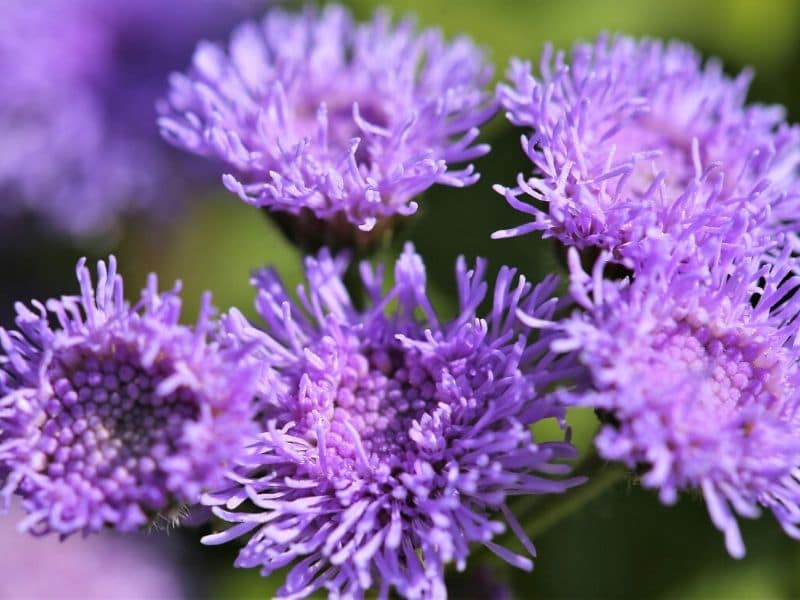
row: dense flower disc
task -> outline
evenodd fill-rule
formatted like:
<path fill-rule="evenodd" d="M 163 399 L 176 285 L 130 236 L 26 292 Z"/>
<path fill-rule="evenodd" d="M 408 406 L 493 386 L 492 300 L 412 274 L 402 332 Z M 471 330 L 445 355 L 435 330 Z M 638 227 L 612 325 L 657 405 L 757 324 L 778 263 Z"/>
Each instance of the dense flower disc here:
<path fill-rule="evenodd" d="M 554 278 L 534 287 L 505 267 L 498 276 L 487 317 L 475 315 L 488 291 L 483 261 L 469 271 L 462 258 L 456 267 L 460 309 L 453 321 L 441 323 L 426 295 L 426 276 L 422 260 L 409 245 L 395 265 L 395 284 L 384 294 L 382 273 L 362 264 L 361 273 L 368 307 L 356 309 L 341 279 L 348 262 L 323 251 L 306 262 L 309 287 L 300 289 L 301 307 L 293 302 L 272 270 L 256 274 L 257 308 L 268 328 L 256 328 L 234 310 L 225 324 L 232 342 L 252 346 L 252 360 L 262 366 L 261 411 L 264 432 L 229 489 L 206 498 L 219 517 L 236 524 L 204 541 L 216 544 L 250 534 L 236 564 L 241 567 L 260 567 L 263 574 L 291 565 L 281 596 L 302 597 L 324 587 L 335 597 L 359 597 L 375 585 L 384 598 L 393 586 L 402 597 L 443 597 L 443 566 L 452 562 L 464 569 L 471 543 L 481 543 L 517 567 L 531 569 L 531 562 L 491 541 L 505 526 L 493 517 L 500 513 L 532 555 L 534 548 L 505 504 L 508 495 L 560 493 L 580 480 L 548 477 L 570 471 L 561 460 L 575 455 L 568 441 L 535 444 L 528 427 L 539 420 L 563 414 L 545 392 L 552 383 L 572 373 L 572 357 L 551 354 L 549 337 L 523 327 L 516 317 L 517 309 L 549 321 L 557 307 Z"/>
<path fill-rule="evenodd" d="M 218 44 L 200 43 L 189 72 L 172 76 L 170 92 L 162 107 L 161 129 L 166 139 L 183 149 L 222 160 L 232 171 L 223 178 L 225 185 L 248 203 L 299 219 L 300 228 L 321 228 L 322 242 L 339 243 L 342 238 L 373 229 L 380 221 L 416 212 L 416 196 L 436 183 L 457 186 L 471 185 L 479 178 L 471 166 L 452 170 L 452 164 L 471 160 L 488 152 L 488 145 L 473 145 L 480 125 L 495 113 L 495 103 L 485 88 L 493 72 L 482 52 L 465 37 L 446 42 L 437 30 L 417 31 L 410 19 L 393 24 L 388 15 L 379 12 L 369 23 L 357 24 L 341 6 L 331 5 L 318 12 L 311 10 L 296 15 L 273 9 L 260 23 L 246 22 L 234 32 L 227 50 Z"/>
<path fill-rule="evenodd" d="M 114 228 L 120 215 L 145 211 L 151 216 L 170 213 L 188 183 L 207 183 L 209 179 L 181 155 L 163 144 L 155 124 L 155 101 L 163 91 L 163 81 L 169 71 L 188 60 L 198 37 L 223 34 L 237 20 L 248 14 L 257 0 L 169 0 L 35 0 L 3 0 L 0 4 L 0 77 L 4 83 L 0 102 L 0 194 L 0 216 L 30 212 L 64 234 L 82 235 L 104 233 Z"/>
<path fill-rule="evenodd" d="M 195 327 L 179 325 L 180 301 L 176 291 L 159 294 L 152 275 L 139 303 L 132 308 L 123 300 L 123 285 L 112 256 L 107 264 L 99 262 L 96 289 L 82 260 L 77 268 L 81 294 L 33 304 L 33 311 L 18 303 L 17 330 L 0 330 L 0 471 L 3 481 L 2 500 L 7 504 L 16 493 L 28 515 L 21 526 L 35 533 L 56 532 L 64 536 L 77 532 L 90 533 L 108 526 L 126 532 L 172 514 L 184 504 L 197 502 L 201 493 L 220 484 L 224 472 L 244 448 L 251 425 L 255 369 L 239 365 L 240 354 L 221 350 L 206 338 L 212 326 L 210 304 L 205 300 Z"/>
<path fill-rule="evenodd" d="M 591 278 L 581 270 L 576 250 L 572 249 L 573 294 L 586 311 L 567 320 L 562 326 L 568 337 L 554 345 L 560 351 L 578 350 L 593 379 L 589 389 L 569 394 L 570 402 L 595 407 L 606 423 L 595 441 L 601 456 L 644 471 L 643 485 L 658 490 L 662 502 L 672 504 L 681 490 L 701 490 L 714 525 L 724 532 L 728 552 L 737 558 L 744 555 L 744 547 L 735 516 L 756 517 L 761 506 L 770 509 L 789 536 L 800 539 L 800 381 L 797 326 L 800 309 L 799 282 L 786 252 L 771 264 L 762 266 L 757 258 L 721 265 L 710 273 L 677 274 L 685 268 L 685 260 L 650 261 L 651 269 L 631 284 L 601 280 L 605 258 L 599 261 Z"/>
<path fill-rule="evenodd" d="M 716 61 L 703 62 L 695 50 L 683 43 L 601 36 L 594 44 L 577 43 L 569 59 L 547 47 L 537 76 L 531 74 L 531 64 L 513 60 L 506 83 L 497 92 L 511 122 L 530 131 L 522 144 L 533 165 L 533 177 L 519 176 L 517 188 L 495 187 L 512 206 L 533 218 L 532 222 L 494 235 L 500 237 L 536 231 L 579 249 L 593 247 L 612 252 L 612 258 L 636 269 L 641 263 L 640 239 L 655 232 L 667 238 L 681 238 L 691 230 L 698 245 L 721 236 L 738 244 L 773 236 L 796 221 L 800 156 L 800 130 L 786 126 L 782 107 L 744 104 L 751 74 L 745 71 L 731 80 Z"/>

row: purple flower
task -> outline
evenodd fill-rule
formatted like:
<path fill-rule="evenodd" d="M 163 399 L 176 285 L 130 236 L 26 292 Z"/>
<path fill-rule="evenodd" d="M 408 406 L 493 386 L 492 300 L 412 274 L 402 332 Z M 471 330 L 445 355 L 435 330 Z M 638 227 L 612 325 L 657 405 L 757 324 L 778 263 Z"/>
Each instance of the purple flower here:
<path fill-rule="evenodd" d="M 102 233 L 112 229 L 119 216 L 136 210 L 162 215 L 172 210 L 188 182 L 201 183 L 200 172 L 164 145 L 154 124 L 156 99 L 161 94 L 166 73 L 186 62 L 197 39 L 204 35 L 221 33 L 246 13 L 247 0 L 237 8 L 222 0 L 195 1 L 123 0 L 4 0 L 0 5 L 0 76 L 4 84 L 0 101 L 0 191 L 3 197 L 0 214 L 14 215 L 27 211 L 40 216 L 58 231 L 78 235 Z"/>
<path fill-rule="evenodd" d="M 534 218 L 530 223 L 495 234 L 497 238 L 537 231 L 579 249 L 595 247 L 612 252 L 613 259 L 637 268 L 641 258 L 640 241 L 654 232 L 673 241 L 691 231 L 696 246 L 718 237 L 739 245 L 793 229 L 786 221 L 796 222 L 798 167 L 800 160 L 800 130 L 785 125 L 783 107 L 744 104 L 751 76 L 747 70 L 732 80 L 724 75 L 718 61 L 701 62 L 699 55 L 687 44 L 602 36 L 594 44 L 578 43 L 569 58 L 546 47 L 538 77 L 530 75 L 530 64 L 515 59 L 508 72 L 509 83 L 500 86 L 498 94 L 511 123 L 531 130 L 522 145 L 534 166 L 533 178 L 519 176 L 517 188 L 495 187 L 513 207 Z"/>
<path fill-rule="evenodd" d="M 310 10 L 295 15 L 274 9 L 260 23 L 246 22 L 234 32 L 227 50 L 218 44 L 200 43 L 188 74 L 174 74 L 159 124 L 166 139 L 184 149 L 221 160 L 232 171 L 223 178 L 226 187 L 249 204 L 331 223 L 329 227 L 370 230 L 384 219 L 413 214 L 417 209 L 416 197 L 436 183 L 460 187 L 474 183 L 478 177 L 471 165 L 452 171 L 452 164 L 471 160 L 488 152 L 487 145 L 473 145 L 479 126 L 495 113 L 495 104 L 485 88 L 493 72 L 482 52 L 466 37 L 446 43 L 437 29 L 418 32 L 408 18 L 394 25 L 384 12 L 363 24 L 354 23 L 346 9 L 333 4 L 318 12 Z"/>
<path fill-rule="evenodd" d="M 178 567 L 164 550 L 171 545 L 164 535 L 136 536 L 124 535 L 107 532 L 89 539 L 72 539 L 63 543 L 55 538 L 35 539 L 14 529 L 13 522 L 22 513 L 15 508 L 11 518 L 5 518 L 0 524 L 0 551 L 3 557 L 3 576 L 0 580 L 0 597 L 30 600 L 129 600 L 133 598 L 160 600 L 174 600 L 190 597 L 182 583 Z"/>
<path fill-rule="evenodd" d="M 224 472 L 243 449 L 251 429 L 254 368 L 239 366 L 240 354 L 224 351 L 205 338 L 213 326 L 208 296 L 204 301 L 198 323 L 193 327 L 179 325 L 181 303 L 176 291 L 158 294 L 155 276 L 151 276 L 139 302 L 134 308 L 123 300 L 123 283 L 112 256 L 107 265 L 100 261 L 95 289 L 83 261 L 77 264 L 81 295 L 32 303 L 32 309 L 17 304 L 17 331 L 0 330 L 0 469 L 3 475 L 2 499 L 7 505 L 13 493 L 19 495 L 28 515 L 20 526 L 37 534 L 56 532 L 64 536 L 78 532 L 91 533 L 108 526 L 126 532 L 172 514 L 184 504 L 197 502 L 201 493 L 220 484 Z"/>
<path fill-rule="evenodd" d="M 573 296 L 587 311 L 563 322 L 567 337 L 553 345 L 557 351 L 577 351 L 591 374 L 591 387 L 568 395 L 570 402 L 595 407 L 605 422 L 595 442 L 601 456 L 643 470 L 643 485 L 657 489 L 662 502 L 672 505 L 683 490 L 701 491 L 714 524 L 724 533 L 727 549 L 735 558 L 745 555 L 736 516 L 757 517 L 760 507 L 769 508 L 788 535 L 800 539 L 800 418 L 798 322 L 800 299 L 796 292 L 800 283 L 788 250 L 766 266 L 757 257 L 724 261 L 709 271 L 687 269 L 680 255 L 649 261 L 650 268 L 632 283 L 603 281 L 602 271 L 608 256 L 599 260 L 591 277 L 582 271 L 576 250 L 570 254 Z"/>
<path fill-rule="evenodd" d="M 491 541 L 505 526 L 494 517 L 500 513 L 530 554 L 535 549 L 506 505 L 508 495 L 560 493 L 580 480 L 546 477 L 568 473 L 569 467 L 560 461 L 576 454 L 569 441 L 535 444 L 528 426 L 563 413 L 545 393 L 550 384 L 572 373 L 572 359 L 551 354 L 549 335 L 523 327 L 516 317 L 517 309 L 549 321 L 557 307 L 554 278 L 532 287 L 507 267 L 500 270 L 487 316 L 475 314 L 488 292 L 483 260 L 469 271 L 462 258 L 456 268 L 460 308 L 453 320 L 442 322 L 427 299 L 424 263 L 409 244 L 395 265 L 395 283 L 385 292 L 382 267 L 375 271 L 365 262 L 360 270 L 368 307 L 356 309 L 341 279 L 348 262 L 325 251 L 305 262 L 309 287 L 299 289 L 300 305 L 292 301 L 273 270 L 256 274 L 257 309 L 267 326 L 265 331 L 250 325 L 239 312 L 231 311 L 226 323 L 231 342 L 253 347 L 251 359 L 261 366 L 261 417 L 263 432 L 230 488 L 207 498 L 218 516 L 236 525 L 204 541 L 215 544 L 250 535 L 235 564 L 240 567 L 260 567 L 263 575 L 290 565 L 281 596 L 299 598 L 323 587 L 336 597 L 357 597 L 376 584 L 384 597 L 392 587 L 408 598 L 443 596 L 443 569 L 448 562 L 464 569 L 471 543 L 482 544 L 515 566 L 530 570 L 532 562 Z"/>

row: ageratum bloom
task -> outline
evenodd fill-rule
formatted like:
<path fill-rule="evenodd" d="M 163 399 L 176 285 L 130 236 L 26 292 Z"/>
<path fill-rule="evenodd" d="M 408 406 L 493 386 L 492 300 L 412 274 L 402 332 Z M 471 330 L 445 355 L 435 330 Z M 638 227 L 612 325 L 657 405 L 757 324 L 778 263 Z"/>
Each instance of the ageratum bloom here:
<path fill-rule="evenodd" d="M 247 22 L 234 31 L 227 50 L 218 44 L 200 43 L 188 73 L 173 75 L 160 126 L 166 139 L 185 150 L 221 160 L 231 171 L 222 178 L 227 188 L 247 203 L 277 212 L 297 216 L 299 229 L 317 228 L 318 245 L 360 235 L 354 226 L 371 231 L 380 221 L 416 212 L 418 195 L 436 183 L 460 187 L 474 183 L 478 177 L 471 165 L 453 171 L 452 166 L 488 153 L 488 145 L 473 145 L 480 125 L 495 113 L 495 104 L 485 89 L 493 71 L 482 52 L 466 37 L 446 43 L 438 30 L 417 31 L 409 18 L 394 25 L 387 14 L 379 13 L 368 23 L 357 24 L 343 7 L 334 5 L 293 15 L 274 9 L 259 23 Z"/>
<path fill-rule="evenodd" d="M 179 324 L 181 302 L 176 291 L 159 294 L 152 274 L 138 304 L 132 307 L 123 299 L 123 282 L 112 256 L 107 264 L 99 262 L 96 288 L 82 259 L 77 266 L 80 296 L 68 296 L 42 304 L 34 301 L 32 308 L 17 304 L 17 331 L 0 330 L 0 471 L 3 480 L 2 499 L 6 505 L 15 493 L 28 515 L 20 526 L 37 534 L 55 532 L 64 537 L 77 532 L 90 533 L 109 527 L 126 532 L 171 514 L 183 504 L 196 502 L 202 492 L 220 484 L 223 474 L 243 447 L 250 427 L 254 371 L 239 364 L 240 355 L 220 349 L 206 338 L 212 327 L 211 308 L 206 296 L 197 325 L 190 327 Z"/>
<path fill-rule="evenodd" d="M 531 75 L 531 64 L 514 59 L 508 73 L 509 82 L 499 87 L 499 97 L 511 122 L 529 130 L 522 144 L 535 169 L 531 178 L 519 175 L 517 188 L 495 187 L 513 207 L 534 218 L 531 222 L 494 235 L 501 237 L 539 231 L 577 249 L 592 247 L 611 252 L 614 259 L 636 269 L 641 261 L 641 239 L 655 232 L 673 241 L 691 232 L 697 245 L 719 237 L 738 245 L 793 229 L 785 223 L 796 222 L 798 194 L 796 185 L 800 155 L 800 130 L 785 125 L 783 107 L 744 104 L 751 77 L 747 70 L 731 80 L 716 61 L 703 62 L 696 51 L 684 43 L 601 36 L 594 44 L 577 43 L 569 59 L 547 46 L 537 75 Z"/>
<path fill-rule="evenodd" d="M 562 416 L 562 410 L 545 394 L 551 384 L 571 373 L 572 359 L 551 354 L 549 336 L 524 328 L 515 316 L 518 309 L 548 321 L 556 311 L 555 278 L 533 287 L 508 268 L 500 270 L 487 316 L 475 314 L 488 292 L 483 260 L 469 271 L 462 258 L 456 268 L 460 310 L 453 320 L 442 322 L 426 296 L 426 275 L 422 260 L 409 245 L 395 265 L 395 283 L 384 293 L 382 270 L 360 265 L 368 307 L 357 310 L 341 279 L 348 262 L 325 251 L 305 262 L 309 286 L 300 290 L 300 306 L 291 300 L 274 271 L 260 271 L 253 281 L 258 289 L 257 307 L 267 329 L 256 328 L 234 310 L 225 324 L 231 340 L 252 347 L 252 360 L 261 365 L 261 436 L 229 489 L 207 498 L 218 516 L 234 524 L 229 530 L 205 538 L 205 543 L 219 543 L 249 535 L 235 565 L 260 568 L 264 576 L 289 565 L 282 597 L 302 597 L 324 587 L 335 597 L 360 597 L 374 585 L 384 597 L 392 587 L 405 598 L 444 596 L 443 571 L 448 562 L 464 569 L 471 543 L 482 544 L 518 568 L 530 569 L 533 563 L 491 541 L 505 529 L 500 514 L 532 555 L 534 548 L 505 504 L 508 495 L 559 493 L 580 481 L 546 476 L 570 470 L 559 460 L 575 456 L 569 441 L 535 444 L 529 426 L 544 418 Z"/>
<path fill-rule="evenodd" d="M 673 504 L 682 490 L 701 491 L 714 525 L 723 532 L 730 555 L 741 558 L 745 552 L 736 516 L 755 517 L 762 507 L 770 510 L 789 536 L 800 538 L 800 386 L 798 331 L 800 277 L 795 276 L 788 250 L 764 267 L 757 258 L 725 263 L 710 272 L 686 270 L 685 260 L 652 258 L 650 269 L 631 284 L 602 281 L 602 271 L 606 257 L 597 263 L 592 278 L 581 270 L 576 250 L 572 249 L 573 295 L 586 311 L 567 320 L 562 327 L 568 336 L 554 346 L 561 351 L 578 350 L 592 377 L 592 388 L 569 395 L 572 403 L 595 407 L 606 422 L 595 441 L 600 455 L 644 472 L 643 485 L 657 490 L 662 503 Z"/>
<path fill-rule="evenodd" d="M 249 11 L 255 0 L 232 3 L 225 0 L 135 0 L 3 0 L 0 4 L 0 79 L 4 83 L 0 101 L 0 216 L 30 212 L 60 232 L 77 235 L 104 233 L 113 228 L 121 214 L 146 211 L 150 216 L 170 213 L 190 184 L 207 184 L 207 178 L 183 156 L 164 145 L 154 124 L 156 100 L 163 90 L 163 81 L 167 74 L 187 61 L 198 38 L 204 35 L 220 35 Z"/>

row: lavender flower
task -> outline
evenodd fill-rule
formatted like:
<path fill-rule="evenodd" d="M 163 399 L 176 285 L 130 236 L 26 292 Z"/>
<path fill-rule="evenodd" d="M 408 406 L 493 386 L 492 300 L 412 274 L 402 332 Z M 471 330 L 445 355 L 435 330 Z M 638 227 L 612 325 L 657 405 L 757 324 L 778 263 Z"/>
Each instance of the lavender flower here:
<path fill-rule="evenodd" d="M 756 517 L 761 506 L 770 510 L 789 536 L 800 539 L 800 380 L 797 319 L 800 312 L 799 279 L 795 274 L 788 249 L 771 264 L 763 266 L 757 257 L 724 261 L 709 272 L 686 269 L 686 259 L 677 254 L 666 260 L 653 256 L 650 269 L 631 284 L 602 281 L 602 271 L 608 255 L 598 262 L 591 277 L 582 271 L 576 250 L 570 254 L 574 297 L 587 310 L 563 323 L 567 337 L 553 346 L 560 351 L 578 350 L 593 379 L 591 389 L 570 394 L 570 402 L 596 407 L 606 422 L 595 442 L 601 456 L 644 470 L 643 485 L 657 489 L 662 502 L 672 505 L 683 490 L 701 491 L 714 525 L 724 533 L 727 549 L 733 557 L 743 557 L 745 550 L 735 516 Z"/>
<path fill-rule="evenodd" d="M 257 308 L 268 330 L 256 329 L 234 310 L 225 323 L 232 342 L 254 346 L 251 359 L 262 366 L 261 391 L 263 433 L 230 488 L 207 498 L 218 516 L 236 525 L 205 539 L 205 543 L 220 543 L 251 534 L 235 565 L 260 568 L 263 575 L 291 565 L 281 596 L 301 597 L 323 587 L 336 597 L 359 597 L 376 584 L 383 598 L 393 586 L 403 597 L 442 597 L 444 566 L 451 562 L 464 569 L 471 543 L 481 543 L 518 568 L 531 569 L 531 561 L 491 541 L 505 526 L 492 516 L 500 512 L 530 554 L 535 550 L 505 503 L 509 495 L 560 493 L 580 480 L 542 477 L 570 470 L 559 460 L 575 456 L 569 441 L 535 444 L 528 426 L 542 419 L 561 416 L 561 410 L 544 394 L 550 384 L 571 373 L 572 360 L 549 353 L 549 336 L 522 328 L 515 315 L 518 308 L 547 321 L 556 309 L 554 277 L 534 287 L 505 267 L 499 273 L 489 314 L 481 319 L 475 312 L 488 293 L 483 260 L 470 271 L 462 258 L 456 268 L 460 307 L 456 318 L 443 324 L 427 299 L 424 263 L 409 244 L 395 266 L 395 284 L 384 294 L 382 270 L 361 264 L 361 275 L 369 307 L 356 310 L 341 280 L 348 261 L 324 251 L 305 262 L 309 286 L 299 290 L 301 307 L 291 301 L 274 271 L 260 271 L 253 280 L 258 289 Z"/>
<path fill-rule="evenodd" d="M 123 299 L 123 283 L 112 256 L 107 264 L 99 262 L 96 289 L 82 260 L 76 268 L 82 294 L 33 304 L 33 310 L 17 304 L 17 331 L 0 330 L 0 470 L 3 476 L 2 499 L 7 505 L 13 493 L 20 496 L 27 516 L 20 527 L 38 534 L 53 532 L 66 536 L 78 532 L 91 533 L 108 526 L 126 532 L 170 514 L 183 503 L 195 503 L 202 492 L 220 484 L 223 473 L 243 448 L 251 427 L 254 370 L 238 364 L 239 356 L 206 341 L 212 310 L 206 296 L 198 323 L 192 328 L 179 324 L 180 300 L 176 291 L 159 294 L 152 274 L 139 304 L 131 308 Z"/>
<path fill-rule="evenodd" d="M 165 549 L 171 545 L 163 535 L 155 535 L 138 537 L 107 532 L 85 540 L 72 539 L 65 544 L 54 538 L 36 539 L 15 530 L 11 520 L 7 518 L 0 523 L 0 551 L 3 556 L 3 576 L 0 580 L 0 597 L 30 600 L 128 600 L 133 599 L 174 600 L 190 597 L 181 581 L 178 567 L 170 559 Z M 15 507 L 12 514 L 16 518 L 22 512 Z"/>
<path fill-rule="evenodd" d="M 359 233 L 352 228 L 370 231 L 382 220 L 413 214 L 417 209 L 415 197 L 436 183 L 460 187 L 474 183 L 478 177 L 471 166 L 453 171 L 450 166 L 488 153 L 487 145 L 473 145 L 480 125 L 495 113 L 495 104 L 484 90 L 492 70 L 482 53 L 465 37 L 446 44 L 438 30 L 416 31 L 410 19 L 393 25 L 387 15 L 379 12 L 369 23 L 355 24 L 346 9 L 335 5 L 295 15 L 274 9 L 260 23 L 246 22 L 233 33 L 227 52 L 219 45 L 200 43 L 188 74 L 174 74 L 159 124 L 166 139 L 183 149 L 222 160 L 232 171 L 223 178 L 226 187 L 250 204 L 299 217 L 301 227 L 323 228 L 322 239 L 334 242 Z"/>
<path fill-rule="evenodd" d="M 0 74 L 4 88 L 0 100 L 0 191 L 3 197 L 0 212 L 8 216 L 31 211 L 61 232 L 78 235 L 102 233 L 112 229 L 119 215 L 138 210 L 162 215 L 173 209 L 186 184 L 206 179 L 162 143 L 154 125 L 155 103 L 167 72 L 186 61 L 199 36 L 221 33 L 247 13 L 247 0 L 233 5 L 223 0 L 171 0 L 167 3 L 156 0 L 44 0 L 6 0 L 0 4 Z"/>
<path fill-rule="evenodd" d="M 533 217 L 533 222 L 495 234 L 497 238 L 537 231 L 579 249 L 595 247 L 612 252 L 613 258 L 636 269 L 641 257 L 640 239 L 655 232 L 669 239 L 682 238 L 691 231 L 697 245 L 719 237 L 740 245 L 792 229 L 797 215 L 797 177 L 800 160 L 800 131 L 783 123 L 784 109 L 774 106 L 744 105 L 751 74 L 746 71 L 730 80 L 716 61 L 702 62 L 696 51 L 683 43 L 601 36 L 594 44 L 576 44 L 569 61 L 560 51 L 553 59 L 551 47 L 546 48 L 537 78 L 530 74 L 530 64 L 514 59 L 508 72 L 510 82 L 499 87 L 499 97 L 512 124 L 531 129 L 531 135 L 523 137 L 523 146 L 534 166 L 534 177 L 519 176 L 517 188 L 495 187 L 513 207 Z"/>

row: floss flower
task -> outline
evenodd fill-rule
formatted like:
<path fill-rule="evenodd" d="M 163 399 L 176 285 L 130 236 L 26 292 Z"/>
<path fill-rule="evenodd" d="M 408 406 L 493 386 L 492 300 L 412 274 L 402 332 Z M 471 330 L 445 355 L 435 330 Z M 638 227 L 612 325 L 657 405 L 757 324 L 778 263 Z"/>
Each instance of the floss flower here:
<path fill-rule="evenodd" d="M 572 359 L 551 354 L 548 336 L 522 327 L 515 314 L 518 309 L 548 321 L 556 311 L 555 278 L 533 287 L 506 267 L 499 272 L 489 314 L 481 319 L 475 312 L 488 293 L 484 261 L 469 271 L 462 258 L 456 268 L 460 309 L 453 321 L 441 323 L 426 295 L 426 274 L 421 258 L 408 246 L 395 265 L 395 284 L 384 294 L 382 272 L 362 263 L 361 274 L 368 307 L 356 309 L 341 279 L 348 262 L 325 251 L 305 262 L 309 286 L 300 290 L 300 307 L 291 300 L 274 271 L 260 271 L 254 279 L 258 290 L 257 308 L 268 329 L 254 328 L 235 310 L 225 323 L 231 342 L 253 347 L 251 359 L 261 366 L 261 435 L 229 489 L 206 498 L 219 517 L 235 525 L 206 539 L 205 543 L 220 543 L 249 535 L 235 565 L 260 568 L 263 576 L 290 565 L 280 596 L 302 597 L 324 587 L 335 597 L 360 597 L 374 585 L 384 598 L 393 586 L 400 595 L 411 598 L 444 596 L 444 565 L 451 563 L 464 570 L 471 543 L 482 544 L 518 568 L 531 569 L 531 561 L 492 542 L 505 526 L 493 517 L 500 513 L 532 555 L 535 549 L 506 505 L 508 495 L 560 493 L 580 480 L 546 477 L 570 470 L 561 460 L 576 454 L 568 441 L 537 444 L 533 440 L 528 426 L 548 417 L 561 417 L 562 411 L 544 394 L 550 384 L 572 373 Z"/>
<path fill-rule="evenodd" d="M 798 194 L 789 187 L 796 183 L 800 152 L 798 130 L 785 125 L 783 108 L 744 104 L 751 76 L 749 71 L 728 79 L 717 61 L 702 62 L 696 51 L 684 43 L 602 36 L 593 44 L 577 43 L 569 60 L 559 51 L 553 59 L 552 48 L 546 48 L 538 77 L 531 74 L 530 64 L 515 59 L 508 72 L 509 82 L 500 86 L 498 94 L 511 123 L 532 130 L 522 144 L 534 167 L 533 178 L 518 177 L 517 188 L 495 187 L 513 207 L 532 217 L 534 221 L 494 235 L 499 238 L 536 231 L 579 249 L 594 247 L 611 252 L 613 259 L 637 269 L 641 258 L 640 241 L 655 232 L 668 239 L 685 238 L 690 231 L 697 246 L 719 237 L 740 245 L 751 238 L 772 237 L 796 220 Z"/>
<path fill-rule="evenodd" d="M 247 22 L 234 31 L 227 52 L 220 44 L 200 43 L 187 74 L 174 74 L 159 124 L 166 139 L 185 150 L 219 159 L 232 170 L 222 178 L 227 188 L 247 203 L 273 211 L 282 224 L 301 236 L 312 237 L 308 245 L 354 243 L 350 238 L 365 237 L 356 230 L 380 230 L 391 217 L 411 215 L 418 209 L 414 198 L 436 183 L 460 187 L 474 183 L 478 177 L 471 166 L 454 170 L 452 166 L 488 153 L 487 145 L 473 145 L 480 125 L 495 113 L 495 104 L 485 88 L 493 72 L 483 53 L 464 37 L 446 43 L 437 30 L 416 31 L 410 19 L 393 24 L 387 14 L 379 13 L 369 22 L 357 25 L 343 7 L 332 5 L 317 12 L 310 10 L 296 15 L 273 9 L 260 23 Z"/>
<path fill-rule="evenodd" d="M 180 301 L 176 291 L 159 294 L 152 275 L 139 303 L 131 308 L 123 299 L 123 283 L 113 258 L 98 264 L 98 284 L 93 288 L 88 270 L 80 260 L 77 271 L 81 294 L 43 303 L 33 302 L 33 310 L 17 304 L 17 331 L 0 330 L 0 472 L 3 480 L 2 499 L 7 505 L 14 493 L 22 497 L 21 505 L 28 514 L 21 527 L 39 535 L 52 532 L 65 536 L 78 532 L 89 533 L 109 527 L 128 532 L 163 517 L 174 516 L 183 503 L 195 503 L 202 492 L 220 484 L 223 474 L 243 448 L 249 432 L 255 371 L 238 365 L 239 354 L 223 351 L 205 338 L 213 326 L 207 297 L 195 327 L 179 325 Z"/>
<path fill-rule="evenodd" d="M 113 228 L 121 214 L 147 211 L 150 216 L 170 213 L 187 184 L 208 182 L 188 161 L 164 145 L 153 122 L 156 116 L 155 101 L 162 92 L 164 76 L 189 58 L 199 36 L 220 34 L 245 15 L 256 0 L 234 3 L 218 0 L 171 0 L 165 3 L 158 0 L 5 0 L 0 3 L 0 77 L 4 83 L 0 101 L 0 170 L 1 214 L 14 216 L 27 211 L 41 218 L 59 232 L 77 235 L 104 233 Z"/>
<path fill-rule="evenodd" d="M 600 455 L 644 472 L 643 485 L 658 490 L 661 501 L 672 505 L 683 490 L 701 491 L 714 525 L 724 533 L 727 549 L 733 557 L 743 557 L 745 550 L 735 516 L 756 517 L 761 506 L 770 510 L 789 536 L 800 538 L 800 408 L 797 331 L 800 297 L 795 293 L 800 285 L 787 251 L 765 267 L 755 258 L 721 265 L 710 274 L 699 271 L 678 274 L 680 260 L 650 261 L 651 268 L 630 285 L 601 280 L 606 257 L 598 262 L 591 278 L 581 270 L 576 250 L 570 254 L 574 297 L 587 310 L 562 324 L 567 337 L 554 346 L 561 351 L 577 351 L 592 375 L 591 389 L 569 394 L 571 403 L 596 407 L 606 424 L 595 440 Z"/>

